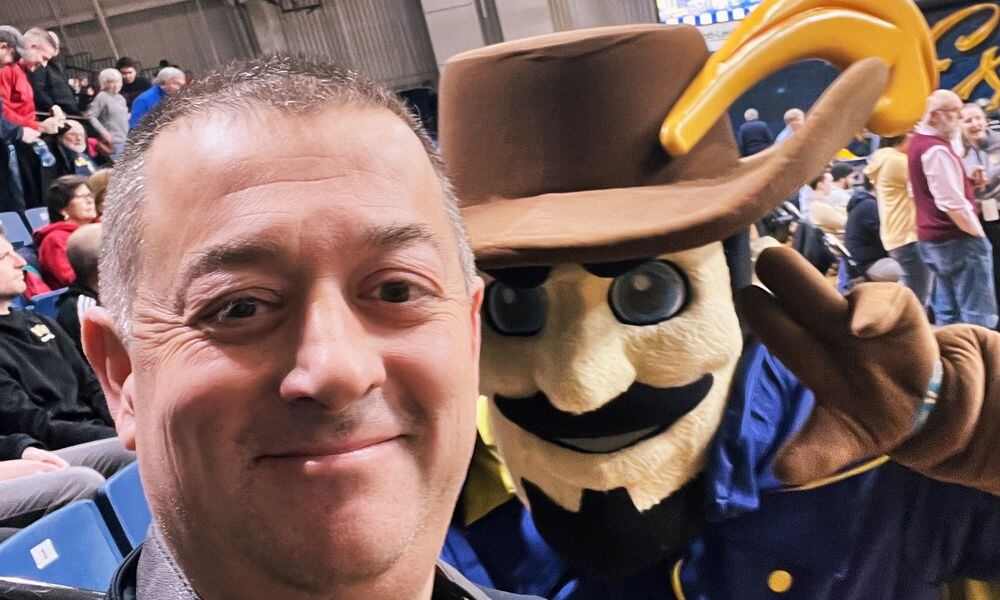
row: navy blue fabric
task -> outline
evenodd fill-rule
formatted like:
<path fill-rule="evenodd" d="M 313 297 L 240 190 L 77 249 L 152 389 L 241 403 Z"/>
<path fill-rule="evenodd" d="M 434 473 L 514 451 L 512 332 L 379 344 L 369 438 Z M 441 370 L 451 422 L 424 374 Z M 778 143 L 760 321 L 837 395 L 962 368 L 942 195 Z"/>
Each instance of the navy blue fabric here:
<path fill-rule="evenodd" d="M 773 138 L 769 129 L 765 122 L 758 120 L 744 122 L 740 127 L 737 134 L 737 139 L 741 156 L 750 156 L 766 149 L 773 144 Z"/>
<path fill-rule="evenodd" d="M 526 510 L 514 499 L 468 527 L 453 526 L 451 536 L 462 536 L 469 542 L 461 563 L 484 568 L 493 583 L 506 590 L 560 600 L 675 599 L 672 573 L 676 566 L 686 600 L 774 599 L 766 581 L 773 571 L 783 570 L 792 575 L 792 586 L 781 598 L 820 600 L 938 600 L 940 583 L 958 575 L 991 580 L 1000 579 L 1000 498 L 960 486 L 932 481 L 890 461 L 855 475 L 808 490 L 783 489 L 770 470 L 776 452 L 802 424 L 813 406 L 813 394 L 759 344 L 751 343 L 741 359 L 722 424 L 709 452 L 706 469 L 708 527 L 677 564 L 662 564 L 626 581 L 610 583 L 593 580 L 565 566 L 539 536 Z"/>
<path fill-rule="evenodd" d="M 880 239 L 880 221 L 876 199 L 868 191 L 860 190 L 855 190 L 848 205 L 848 216 L 845 228 L 844 243 L 850 253 L 854 263 L 849 268 L 852 277 L 862 277 L 870 266 L 880 259 L 889 257 Z"/>

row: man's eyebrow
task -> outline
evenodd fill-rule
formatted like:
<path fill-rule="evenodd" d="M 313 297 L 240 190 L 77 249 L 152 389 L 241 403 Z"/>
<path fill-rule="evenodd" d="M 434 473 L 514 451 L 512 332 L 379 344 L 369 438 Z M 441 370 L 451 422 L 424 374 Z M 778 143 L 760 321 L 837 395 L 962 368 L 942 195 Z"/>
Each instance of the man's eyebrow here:
<path fill-rule="evenodd" d="M 429 244 L 439 251 L 444 251 L 440 240 L 440 236 L 435 233 L 426 225 L 418 223 L 413 224 L 378 226 L 370 226 L 363 231 L 362 240 L 365 245 L 382 250 L 392 250 L 424 243 Z"/>
<path fill-rule="evenodd" d="M 259 239 L 234 239 L 215 244 L 197 252 L 194 256 L 188 259 L 180 274 L 175 300 L 175 304 L 179 307 L 183 305 L 182 296 L 194 281 L 208 274 L 243 267 L 257 265 L 272 259 L 282 253 L 284 245 L 273 240 Z"/>

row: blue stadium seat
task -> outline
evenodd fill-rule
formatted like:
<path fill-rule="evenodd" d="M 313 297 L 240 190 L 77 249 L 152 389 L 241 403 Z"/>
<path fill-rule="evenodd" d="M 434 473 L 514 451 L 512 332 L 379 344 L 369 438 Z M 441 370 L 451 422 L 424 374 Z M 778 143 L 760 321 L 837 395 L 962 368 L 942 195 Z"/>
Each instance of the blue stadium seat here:
<path fill-rule="evenodd" d="M 97 502 L 113 536 L 116 540 L 122 553 L 126 554 L 144 541 L 151 521 L 151 512 L 143 490 L 137 462 L 121 470 L 109 479 L 98 491 Z"/>
<path fill-rule="evenodd" d="M 4 212 L 0 214 L 0 223 L 5 231 L 5 237 L 16 249 L 22 246 L 32 244 L 32 237 L 20 215 L 16 212 Z"/>
<path fill-rule="evenodd" d="M 31 298 L 35 311 L 48 317 L 55 318 L 57 314 L 56 302 L 60 296 L 66 292 L 69 288 L 61 288 L 56 290 L 36 295 Z"/>
<path fill-rule="evenodd" d="M 33 232 L 50 223 L 50 219 L 47 207 L 36 207 L 25 211 L 25 217 Z"/>
<path fill-rule="evenodd" d="M 114 574 L 123 557 L 106 525 L 96 504 L 89 500 L 81 500 L 64 507 L 35 522 L 0 544 L 0 576 L 15 577 L 94 590 L 107 590 Z"/>

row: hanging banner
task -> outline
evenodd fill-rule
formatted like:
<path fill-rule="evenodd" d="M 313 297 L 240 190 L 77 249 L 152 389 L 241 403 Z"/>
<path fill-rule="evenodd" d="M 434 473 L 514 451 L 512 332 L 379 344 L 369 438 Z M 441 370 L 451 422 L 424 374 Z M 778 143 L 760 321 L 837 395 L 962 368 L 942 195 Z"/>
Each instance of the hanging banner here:
<path fill-rule="evenodd" d="M 1000 10 L 997 2 L 971 4 L 953 9 L 927 11 L 925 15 L 932 26 L 932 36 L 935 42 L 938 57 L 937 68 L 941 75 L 941 87 L 953 89 L 964 100 L 986 99 L 990 109 L 1000 108 L 1000 77 L 998 71 L 1000 60 L 997 55 L 1000 48 Z"/>
<path fill-rule="evenodd" d="M 738 22 L 744 19 L 755 6 L 759 4 L 760 0 L 657 0 L 658 15 L 661 23 L 672 25 L 677 24 L 688 24 L 697 26 L 705 39 L 710 51 L 714 51 L 719 48 L 726 37 L 736 26 Z"/>

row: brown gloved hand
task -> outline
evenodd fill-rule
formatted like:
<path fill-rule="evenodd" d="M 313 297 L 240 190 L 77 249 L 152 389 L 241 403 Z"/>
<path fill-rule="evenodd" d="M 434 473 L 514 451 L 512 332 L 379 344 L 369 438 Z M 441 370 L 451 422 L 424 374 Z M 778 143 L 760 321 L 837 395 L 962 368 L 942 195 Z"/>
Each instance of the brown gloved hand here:
<path fill-rule="evenodd" d="M 1000 436 L 1000 333 L 972 325 L 951 325 L 934 331 L 940 347 L 943 376 L 937 403 L 923 428 L 890 454 L 896 461 L 934 479 L 962 484 L 1000 496 L 1000 456 L 996 446 Z"/>
<path fill-rule="evenodd" d="M 758 287 L 742 289 L 737 300 L 740 313 L 756 335 L 815 395 L 815 408 L 801 430 L 778 452 L 774 473 L 788 485 L 800 485 L 832 474 L 852 463 L 884 454 L 896 448 L 911 435 L 939 354 L 936 340 L 920 304 L 910 290 L 897 284 L 877 283 L 860 285 L 846 298 L 837 293 L 826 279 L 799 254 L 788 248 L 770 248 L 762 252 L 756 263 L 757 276 L 773 295 Z"/>

